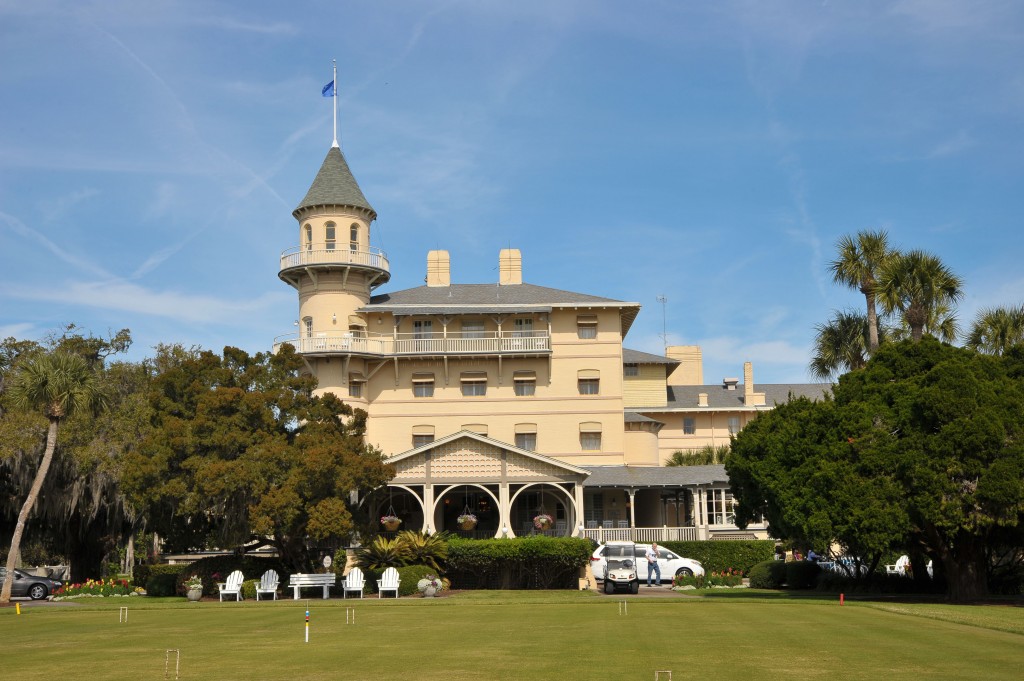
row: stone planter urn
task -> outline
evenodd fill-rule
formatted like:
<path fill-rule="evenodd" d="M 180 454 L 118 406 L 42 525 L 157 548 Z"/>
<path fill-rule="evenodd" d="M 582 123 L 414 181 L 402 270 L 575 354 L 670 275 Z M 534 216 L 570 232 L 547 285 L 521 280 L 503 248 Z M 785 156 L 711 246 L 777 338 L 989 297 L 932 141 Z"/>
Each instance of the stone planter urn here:
<path fill-rule="evenodd" d="M 425 597 L 431 598 L 436 596 L 439 587 L 435 586 L 431 580 L 424 578 L 417 583 L 417 588 L 423 595 Z"/>
<path fill-rule="evenodd" d="M 202 594 L 202 588 L 190 588 L 187 592 L 187 600 L 190 602 L 197 602 L 201 600 Z"/>
<path fill-rule="evenodd" d="M 434 586 L 427 586 L 423 591 L 423 596 L 429 598 L 435 597 L 437 590 Z"/>

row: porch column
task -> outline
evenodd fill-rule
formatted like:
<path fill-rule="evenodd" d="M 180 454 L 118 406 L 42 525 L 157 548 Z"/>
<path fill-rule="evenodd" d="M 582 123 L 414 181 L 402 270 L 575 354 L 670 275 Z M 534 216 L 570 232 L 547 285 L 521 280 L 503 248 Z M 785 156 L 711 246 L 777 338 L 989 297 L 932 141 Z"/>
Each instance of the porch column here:
<path fill-rule="evenodd" d="M 429 450 L 424 453 L 424 527 L 422 531 L 429 534 L 432 528 L 434 520 L 434 489 L 431 476 L 432 451 Z"/>
<path fill-rule="evenodd" d="M 578 528 L 583 526 L 584 522 L 584 500 L 582 480 L 577 480 L 574 484 L 574 496 L 576 511 L 571 536 L 575 536 L 578 532 Z"/>
<path fill-rule="evenodd" d="M 695 499 L 695 514 L 696 526 L 699 540 L 704 540 L 708 539 L 707 519 L 706 508 L 706 490 L 703 486 L 696 490 Z"/>
<path fill-rule="evenodd" d="M 510 500 L 509 487 L 506 480 L 502 480 L 499 484 L 499 525 L 496 529 L 495 538 L 503 538 L 502 528 L 508 528 L 511 534 L 510 513 Z"/>
<path fill-rule="evenodd" d="M 635 520 L 635 497 L 636 491 L 633 487 L 627 490 L 629 497 L 629 524 L 630 528 L 635 528 L 636 525 Z"/>

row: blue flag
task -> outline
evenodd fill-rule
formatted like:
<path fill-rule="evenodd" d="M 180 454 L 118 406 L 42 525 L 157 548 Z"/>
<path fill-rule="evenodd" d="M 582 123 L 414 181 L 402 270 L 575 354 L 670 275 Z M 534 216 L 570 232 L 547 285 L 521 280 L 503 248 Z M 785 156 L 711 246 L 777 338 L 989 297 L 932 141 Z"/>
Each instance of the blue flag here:
<path fill-rule="evenodd" d="M 335 84 L 334 80 L 333 80 L 323 87 L 322 92 L 322 97 L 333 97 L 335 93 Z"/>

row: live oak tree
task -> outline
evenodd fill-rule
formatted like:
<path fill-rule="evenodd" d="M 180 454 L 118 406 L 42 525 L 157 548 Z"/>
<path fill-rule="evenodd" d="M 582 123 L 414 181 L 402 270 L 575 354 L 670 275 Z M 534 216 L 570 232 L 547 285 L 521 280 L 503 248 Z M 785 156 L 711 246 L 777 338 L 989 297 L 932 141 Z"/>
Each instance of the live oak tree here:
<path fill-rule="evenodd" d="M 738 499 L 737 522 L 746 523 L 763 513 L 778 536 L 803 540 L 819 545 L 835 540 L 861 556 L 876 556 L 895 547 L 931 555 L 947 581 L 948 597 L 959 602 L 984 597 L 994 549 L 1024 545 L 1024 387 L 1019 356 L 991 357 L 941 344 L 928 336 L 919 341 L 883 345 L 862 370 L 842 376 L 834 389 L 834 398 L 819 402 L 797 399 L 759 417 L 736 437 L 726 471 Z"/>
<path fill-rule="evenodd" d="M 153 362 L 154 370 L 150 402 L 153 411 L 151 432 L 124 464 L 122 487 L 146 513 L 149 528 L 158 531 L 171 551 L 214 546 L 243 549 L 269 542 L 277 548 L 283 560 L 297 570 L 309 568 L 308 541 L 344 537 L 353 530 L 350 492 L 373 489 L 385 483 L 393 474 L 378 451 L 364 444 L 366 412 L 351 409 L 331 394 L 314 398 L 315 378 L 302 373 L 303 360 L 287 345 L 278 354 L 260 353 L 252 356 L 236 348 L 226 347 L 222 355 L 178 346 L 161 346 Z"/>
<path fill-rule="evenodd" d="M 107 337 L 85 336 L 72 324 L 59 334 L 48 337 L 43 344 L 9 338 L 0 343 L 0 488 L 12 490 L 11 495 L 0 495 L 0 537 L 12 537 L 22 500 L 30 489 L 46 447 L 48 419 L 41 411 L 14 409 L 9 388 L 22 365 L 48 352 L 59 351 L 82 357 L 94 373 L 93 381 L 107 400 L 109 408 L 99 415 L 83 409 L 62 419 L 52 461 L 31 512 L 25 521 L 22 551 L 30 550 L 37 560 L 69 560 L 73 582 L 103 575 L 106 562 L 119 558 L 118 551 L 127 544 L 142 520 L 125 503 L 118 486 L 118 470 L 121 452 L 138 442 L 138 430 L 146 418 L 130 405 L 141 395 L 146 375 L 141 365 L 124 362 L 107 362 L 113 355 L 125 351 L 132 342 L 127 328 Z"/>

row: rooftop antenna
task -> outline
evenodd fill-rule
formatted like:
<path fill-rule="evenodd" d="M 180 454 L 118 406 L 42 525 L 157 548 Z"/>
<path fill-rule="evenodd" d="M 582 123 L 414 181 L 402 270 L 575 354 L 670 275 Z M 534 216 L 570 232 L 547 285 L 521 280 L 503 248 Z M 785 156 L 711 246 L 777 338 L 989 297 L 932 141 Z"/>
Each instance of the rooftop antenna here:
<path fill-rule="evenodd" d="M 667 338 L 666 311 L 667 296 L 659 294 L 656 297 L 657 302 L 661 304 L 663 313 L 663 330 L 661 335 L 662 337 L 664 349 L 664 354 L 667 356 L 668 339 Z"/>

